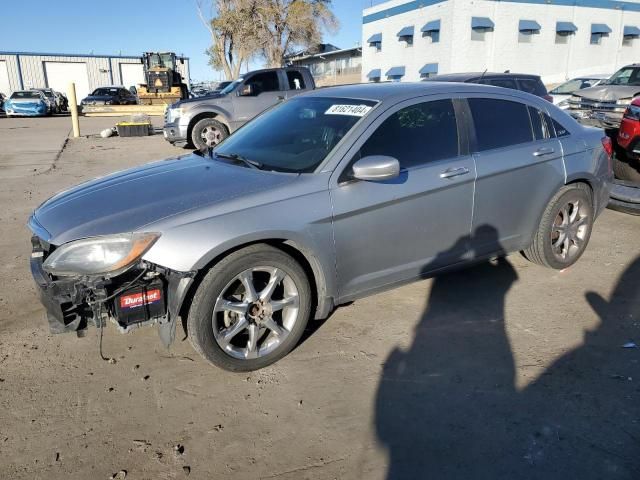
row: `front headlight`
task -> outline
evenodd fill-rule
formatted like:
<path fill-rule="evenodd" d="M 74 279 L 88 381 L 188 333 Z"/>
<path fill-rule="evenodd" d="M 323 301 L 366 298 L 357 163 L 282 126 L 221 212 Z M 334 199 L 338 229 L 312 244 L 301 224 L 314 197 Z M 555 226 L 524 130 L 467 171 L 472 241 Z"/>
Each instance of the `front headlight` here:
<path fill-rule="evenodd" d="M 565 107 L 569 105 L 569 99 L 566 99 L 561 101 L 556 105 L 559 107 Z"/>
<path fill-rule="evenodd" d="M 180 107 L 176 108 L 169 108 L 168 115 L 168 123 L 172 123 L 179 118 L 183 116 L 183 109 Z"/>
<path fill-rule="evenodd" d="M 108 277 L 112 277 L 124 272 L 136 262 L 153 244 L 161 235 L 157 233 L 127 233 L 115 235 L 88 238 L 70 242 L 59 247 L 43 263 L 44 270 L 53 275 L 61 276 L 98 275 Z"/>
<path fill-rule="evenodd" d="M 626 99 L 621 99 L 617 100 L 617 104 L 622 105 L 630 105 L 633 99 L 631 98 L 624 98 Z"/>

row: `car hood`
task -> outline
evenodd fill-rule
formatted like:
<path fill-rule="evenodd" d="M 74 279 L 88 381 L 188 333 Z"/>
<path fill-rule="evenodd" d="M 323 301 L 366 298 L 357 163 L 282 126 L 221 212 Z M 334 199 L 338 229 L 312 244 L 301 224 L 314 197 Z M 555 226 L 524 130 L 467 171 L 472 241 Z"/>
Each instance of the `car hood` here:
<path fill-rule="evenodd" d="M 610 85 L 602 85 L 586 88 L 573 93 L 574 95 L 591 100 L 602 101 L 611 101 L 620 99 L 631 98 L 638 92 L 640 92 L 640 86 Z"/>
<path fill-rule="evenodd" d="M 225 163 L 195 154 L 153 163 L 120 172 L 85 183 L 55 195 L 36 209 L 30 223 L 32 229 L 39 235 L 49 236 L 45 240 L 56 245 L 81 238 L 135 231 L 160 220 L 243 196 L 280 186 L 295 179 L 296 175 L 262 171 Z"/>

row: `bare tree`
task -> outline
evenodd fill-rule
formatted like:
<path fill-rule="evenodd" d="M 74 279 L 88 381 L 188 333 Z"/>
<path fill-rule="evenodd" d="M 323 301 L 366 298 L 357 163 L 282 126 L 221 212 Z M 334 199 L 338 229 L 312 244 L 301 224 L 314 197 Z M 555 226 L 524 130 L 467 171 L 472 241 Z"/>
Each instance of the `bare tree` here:
<path fill-rule="evenodd" d="M 198 15 L 211 34 L 212 44 L 207 51 L 210 58 L 210 63 L 216 70 L 223 70 L 227 79 L 231 80 L 239 76 L 241 66 L 259 53 L 265 58 L 268 67 L 278 67 L 283 65 L 285 55 L 292 52 L 294 48 L 306 48 L 321 43 L 323 30 L 332 32 L 337 30 L 339 22 L 331 11 L 331 0 L 196 0 Z M 209 8 L 205 11 L 205 2 Z"/>
<path fill-rule="evenodd" d="M 323 29 L 332 32 L 338 30 L 339 22 L 330 9 L 332 0 L 255 0 L 255 8 L 254 13 L 262 52 L 268 67 L 278 67 L 283 65 L 285 55 L 291 52 L 295 47 L 308 47 L 321 43 Z"/>
<path fill-rule="evenodd" d="M 198 16 L 211 35 L 212 44 L 206 51 L 210 58 L 209 62 L 213 68 L 224 71 L 227 80 L 238 78 L 242 64 L 247 62 L 261 50 L 257 30 L 253 21 L 255 17 L 256 0 L 196 0 Z"/>

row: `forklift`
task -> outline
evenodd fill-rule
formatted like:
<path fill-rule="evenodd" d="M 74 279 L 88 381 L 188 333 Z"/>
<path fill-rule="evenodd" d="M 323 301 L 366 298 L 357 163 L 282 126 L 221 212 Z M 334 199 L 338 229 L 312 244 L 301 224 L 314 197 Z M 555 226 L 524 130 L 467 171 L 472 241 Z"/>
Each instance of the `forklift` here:
<path fill-rule="evenodd" d="M 184 57 L 177 57 L 175 53 L 171 52 L 145 52 L 141 59 L 143 66 L 146 84 L 137 86 L 137 94 L 141 105 L 155 105 L 164 104 L 169 105 L 179 100 L 188 98 L 188 89 L 176 67 L 178 61 L 184 65 Z"/>

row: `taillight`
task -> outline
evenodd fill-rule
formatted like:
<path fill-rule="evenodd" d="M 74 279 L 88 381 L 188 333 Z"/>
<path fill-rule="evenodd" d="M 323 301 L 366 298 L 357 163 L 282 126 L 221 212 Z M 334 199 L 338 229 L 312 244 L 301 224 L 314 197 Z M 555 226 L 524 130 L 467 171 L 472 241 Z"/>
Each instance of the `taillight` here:
<path fill-rule="evenodd" d="M 543 96 L 544 99 L 552 103 L 553 103 L 553 97 L 551 95 L 547 94 Z"/>
<path fill-rule="evenodd" d="M 613 155 L 613 145 L 612 140 L 607 136 L 603 136 L 601 140 L 604 149 L 609 157 L 610 159 Z"/>

